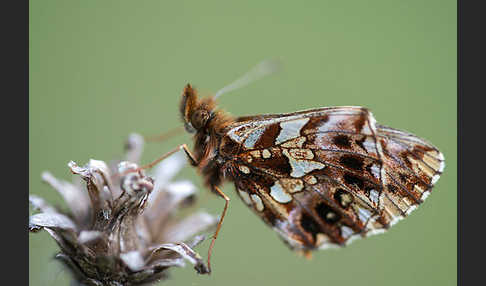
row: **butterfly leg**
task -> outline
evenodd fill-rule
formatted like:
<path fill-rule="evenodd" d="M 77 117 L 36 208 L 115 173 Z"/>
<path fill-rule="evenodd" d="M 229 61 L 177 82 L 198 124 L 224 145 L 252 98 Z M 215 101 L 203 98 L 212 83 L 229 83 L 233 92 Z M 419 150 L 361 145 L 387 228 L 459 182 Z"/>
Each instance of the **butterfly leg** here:
<path fill-rule="evenodd" d="M 208 272 L 210 275 L 211 271 L 211 266 L 210 261 L 212 252 L 215 242 L 216 239 L 221 228 L 223 221 L 227 211 L 230 199 L 227 195 L 216 186 L 211 187 L 216 193 L 217 194 L 225 200 L 225 204 L 219 221 L 215 232 L 213 235 L 211 243 L 208 250 L 208 257 L 207 261 L 208 267 Z M 181 145 L 179 146 L 186 154 L 190 162 L 193 166 L 197 166 L 198 164 L 194 156 L 187 147 L 186 143 Z"/>
<path fill-rule="evenodd" d="M 189 160 L 191 165 L 193 166 L 197 166 L 199 164 L 195 158 L 195 156 L 191 153 L 186 144 L 183 144 L 179 146 L 185 153 Z"/>
<path fill-rule="evenodd" d="M 134 170 L 130 170 L 126 171 L 126 173 L 120 175 L 125 175 L 132 172 L 138 172 L 145 169 L 149 169 L 153 167 L 157 164 L 171 155 L 181 150 L 183 150 L 187 156 L 190 162 L 193 166 L 197 166 L 197 161 L 189 150 L 186 144 L 181 144 L 172 150 L 164 154 L 155 160 Z"/>
<path fill-rule="evenodd" d="M 158 142 L 163 141 L 184 131 L 184 128 L 182 127 L 178 127 L 174 128 L 161 134 L 150 136 L 144 136 L 144 139 L 148 142 Z"/>
<path fill-rule="evenodd" d="M 215 192 L 225 200 L 225 205 L 219 221 L 215 232 L 212 238 L 211 244 L 210 244 L 208 252 L 208 261 L 207 259 L 209 273 L 211 273 L 211 269 L 210 260 L 215 241 L 221 228 L 227 209 L 229 204 L 230 198 L 216 186 L 213 187 L 213 188 Z"/>

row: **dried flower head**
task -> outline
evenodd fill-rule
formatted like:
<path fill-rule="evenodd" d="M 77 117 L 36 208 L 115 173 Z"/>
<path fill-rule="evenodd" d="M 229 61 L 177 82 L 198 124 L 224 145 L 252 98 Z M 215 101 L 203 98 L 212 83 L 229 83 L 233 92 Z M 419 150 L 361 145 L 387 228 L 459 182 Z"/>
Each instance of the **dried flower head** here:
<path fill-rule="evenodd" d="M 167 277 L 167 269 L 173 266 L 183 266 L 188 260 L 200 274 L 207 274 L 208 270 L 201 257 L 192 248 L 204 239 L 197 235 L 214 227 L 219 219 L 204 212 L 199 212 L 188 215 L 181 219 L 176 213 L 181 209 L 193 205 L 196 188 L 190 181 L 169 182 L 171 178 L 179 171 L 185 162 L 185 157 L 181 154 L 176 154 L 164 160 L 155 168 L 154 179 L 141 172 L 126 172 L 138 168 L 135 162 L 139 161 L 144 143 L 142 137 L 134 133 L 128 139 L 126 159 L 110 168 L 104 161 L 91 160 L 83 168 L 71 161 L 68 165 L 72 173 L 80 176 L 84 182 L 71 183 L 58 180 L 46 171 L 42 176 L 43 180 L 49 184 L 62 195 L 70 210 L 66 212 L 51 206 L 38 196 L 30 195 L 30 201 L 34 208 L 41 212 L 30 216 L 29 227 L 31 233 L 43 229 L 53 237 L 61 250 L 55 257 L 64 263 L 72 272 L 77 283 L 83 285 L 144 285 Z"/>

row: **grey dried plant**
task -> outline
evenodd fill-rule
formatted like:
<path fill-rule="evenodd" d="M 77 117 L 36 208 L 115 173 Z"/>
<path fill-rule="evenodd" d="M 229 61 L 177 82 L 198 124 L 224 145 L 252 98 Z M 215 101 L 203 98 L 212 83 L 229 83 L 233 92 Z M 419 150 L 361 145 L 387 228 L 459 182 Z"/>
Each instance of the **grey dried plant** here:
<path fill-rule="evenodd" d="M 30 216 L 29 229 L 33 233 L 42 229 L 48 232 L 60 247 L 60 251 L 55 257 L 65 265 L 73 275 L 73 285 L 147 285 L 167 278 L 167 270 L 173 266 L 182 267 L 188 260 L 199 274 L 208 274 L 208 269 L 201 256 L 192 249 L 205 238 L 200 234 L 214 229 L 219 219 L 202 211 L 192 212 L 195 201 L 196 187 L 189 181 L 170 181 L 186 162 L 185 156 L 177 153 L 165 159 L 154 168 L 153 179 L 142 172 L 127 172 L 138 168 L 137 164 L 142 153 L 144 142 L 140 135 L 132 134 L 128 139 L 126 156 L 124 161 L 108 165 L 104 161 L 93 160 L 81 167 L 71 161 L 68 165 L 73 174 L 79 175 L 78 180 L 73 183 L 59 180 L 46 171 L 41 178 L 61 194 L 70 210 L 66 211 L 50 205 L 38 196 L 30 195 L 29 200 L 34 209 L 39 212 Z"/>

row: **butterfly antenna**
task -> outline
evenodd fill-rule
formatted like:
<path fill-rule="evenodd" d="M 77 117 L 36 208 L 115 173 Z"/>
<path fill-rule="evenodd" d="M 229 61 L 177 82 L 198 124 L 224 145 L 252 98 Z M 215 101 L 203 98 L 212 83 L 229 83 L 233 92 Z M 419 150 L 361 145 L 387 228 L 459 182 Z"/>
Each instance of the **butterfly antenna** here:
<path fill-rule="evenodd" d="M 240 88 L 245 86 L 266 76 L 270 75 L 279 71 L 283 69 L 283 63 L 278 59 L 268 59 L 261 62 L 255 66 L 250 70 L 242 76 L 233 82 L 228 85 L 217 91 L 214 97 L 215 99 L 223 94 Z"/>

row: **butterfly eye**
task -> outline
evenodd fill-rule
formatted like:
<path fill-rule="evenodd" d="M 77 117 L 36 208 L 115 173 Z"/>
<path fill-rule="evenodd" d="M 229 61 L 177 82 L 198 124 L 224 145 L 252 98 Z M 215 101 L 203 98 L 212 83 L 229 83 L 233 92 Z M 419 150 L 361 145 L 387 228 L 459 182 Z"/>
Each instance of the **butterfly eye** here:
<path fill-rule="evenodd" d="M 197 130 L 198 130 L 204 127 L 206 124 L 210 116 L 210 115 L 207 111 L 203 109 L 198 109 L 200 110 L 195 111 L 192 116 L 191 119 L 191 123 L 193 127 Z"/>

